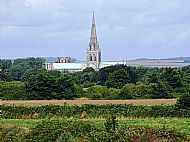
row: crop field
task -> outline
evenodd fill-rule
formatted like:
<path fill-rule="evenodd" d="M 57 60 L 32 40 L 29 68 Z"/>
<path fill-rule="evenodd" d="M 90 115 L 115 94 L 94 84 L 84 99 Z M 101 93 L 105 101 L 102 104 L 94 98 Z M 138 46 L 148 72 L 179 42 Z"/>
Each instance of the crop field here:
<path fill-rule="evenodd" d="M 177 100 L 175 99 L 141 99 L 137 100 L 33 100 L 19 101 L 21 100 L 13 101 L 6 101 L 2 100 L 0 101 L 0 105 L 7 105 L 24 106 L 35 106 L 52 105 L 59 105 L 61 106 L 68 105 L 72 106 L 77 105 L 79 106 L 87 104 L 90 105 L 99 105 L 118 104 L 128 104 L 136 106 L 150 106 L 167 105 L 171 105 L 169 106 L 175 105 Z"/>

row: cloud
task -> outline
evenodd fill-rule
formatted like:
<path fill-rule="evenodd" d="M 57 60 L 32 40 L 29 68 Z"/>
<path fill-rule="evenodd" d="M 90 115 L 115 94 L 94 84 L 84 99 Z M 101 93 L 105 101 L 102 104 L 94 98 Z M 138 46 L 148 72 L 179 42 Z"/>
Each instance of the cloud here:
<path fill-rule="evenodd" d="M 104 60 L 111 59 L 119 59 L 128 57 L 132 58 L 145 57 L 152 57 L 157 56 L 162 57 L 173 56 L 177 56 L 177 51 L 185 56 L 190 54 L 190 50 L 182 51 L 182 49 L 188 49 L 189 45 L 190 17 L 189 0 L 158 0 L 154 1 L 150 0 L 0 0 L 0 44 L 1 42 L 0 52 L 4 53 L 2 55 L 11 57 L 14 56 L 26 56 L 31 54 L 38 55 L 50 55 L 54 56 L 59 55 L 61 50 L 69 55 L 81 59 L 85 59 L 85 50 L 87 47 L 89 39 L 92 14 L 92 11 L 95 10 L 96 19 L 97 25 L 98 37 L 103 53 Z M 19 52 L 15 49 L 24 49 L 25 52 Z"/>
<path fill-rule="evenodd" d="M 59 0 L 24 0 L 24 1 L 27 7 L 28 5 L 30 8 L 30 6 L 34 8 L 54 8 L 58 6 L 60 2 Z"/>

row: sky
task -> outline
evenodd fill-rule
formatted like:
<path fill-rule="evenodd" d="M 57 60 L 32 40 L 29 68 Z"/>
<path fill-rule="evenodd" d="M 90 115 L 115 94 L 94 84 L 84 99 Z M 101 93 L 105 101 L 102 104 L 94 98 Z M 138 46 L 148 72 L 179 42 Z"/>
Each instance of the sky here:
<path fill-rule="evenodd" d="M 82 60 L 86 60 L 86 50 L 88 47 L 92 18 L 92 12 L 95 12 L 98 39 L 102 53 L 102 60 L 117 60 L 143 58 L 164 58 L 184 56 L 190 56 L 190 0 L 0 0 L 0 58 L 11 58 L 40 57 L 51 57 L 68 56 Z"/>

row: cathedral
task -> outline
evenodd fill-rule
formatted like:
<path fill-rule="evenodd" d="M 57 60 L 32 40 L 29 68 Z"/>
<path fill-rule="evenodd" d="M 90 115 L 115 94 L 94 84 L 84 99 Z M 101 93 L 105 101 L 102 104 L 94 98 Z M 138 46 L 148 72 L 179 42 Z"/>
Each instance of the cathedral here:
<path fill-rule="evenodd" d="M 46 62 L 45 64 L 45 68 L 48 70 L 57 70 L 63 72 L 67 71 L 72 72 L 76 72 L 81 71 L 86 68 L 89 67 L 93 68 L 94 70 L 98 70 L 101 68 L 112 65 L 119 64 L 123 64 L 123 62 L 101 62 L 101 50 L 98 41 L 96 28 L 95 17 L 94 11 L 93 13 L 92 23 L 90 39 L 88 47 L 86 53 L 86 61 L 84 62 L 77 62 L 71 63 L 70 59 L 72 58 L 68 57 L 58 57 L 58 62 Z"/>
<path fill-rule="evenodd" d="M 121 64 L 129 66 L 137 67 L 141 66 L 150 68 L 154 67 L 161 68 L 165 67 L 180 68 L 190 65 L 190 64 L 180 60 L 133 60 L 125 61 L 127 60 L 119 61 L 102 61 L 101 56 L 102 58 L 101 49 L 98 42 L 96 27 L 94 11 L 93 14 L 92 23 L 90 39 L 88 47 L 86 53 L 86 61 L 82 62 L 71 62 L 71 58 L 69 57 L 58 57 L 58 61 L 56 62 L 51 62 L 49 61 L 45 62 L 44 67 L 45 69 L 50 70 L 57 70 L 63 72 L 67 71 L 70 72 L 78 72 L 88 67 L 92 67 L 93 69 L 97 71 L 98 70 L 105 67 L 114 65 Z"/>

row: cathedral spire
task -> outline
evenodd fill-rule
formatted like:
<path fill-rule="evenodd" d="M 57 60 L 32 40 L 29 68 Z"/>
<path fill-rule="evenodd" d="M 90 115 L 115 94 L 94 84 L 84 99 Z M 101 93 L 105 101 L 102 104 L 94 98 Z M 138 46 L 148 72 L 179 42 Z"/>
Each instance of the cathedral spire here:
<path fill-rule="evenodd" d="M 87 50 L 87 65 L 88 67 L 92 67 L 96 70 L 99 69 L 101 60 L 101 49 L 99 47 L 99 43 L 98 43 L 96 30 L 95 17 L 94 10 L 93 12 L 92 25 L 91 30 L 91 34 L 90 39 L 89 46 Z"/>
<path fill-rule="evenodd" d="M 90 44 L 94 44 L 92 43 L 97 44 L 98 41 L 97 40 L 96 28 L 95 19 L 95 15 L 93 10 L 93 15 L 92 24 L 91 33 Z"/>

